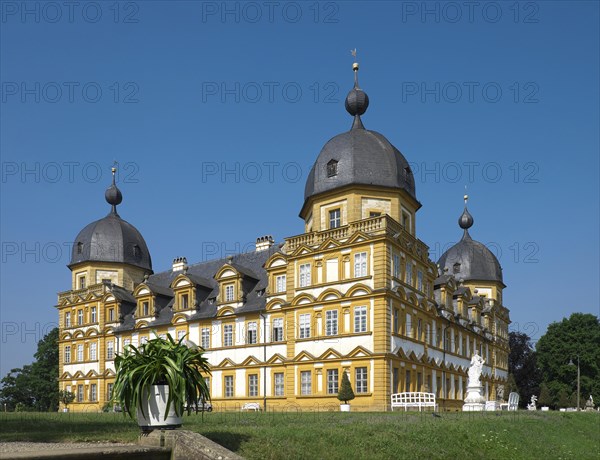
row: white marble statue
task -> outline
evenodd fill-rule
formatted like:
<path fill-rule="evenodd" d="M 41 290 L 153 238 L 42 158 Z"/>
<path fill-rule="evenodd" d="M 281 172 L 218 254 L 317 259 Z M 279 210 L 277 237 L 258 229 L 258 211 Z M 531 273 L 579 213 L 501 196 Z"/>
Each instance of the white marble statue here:
<path fill-rule="evenodd" d="M 497 394 L 497 398 L 495 398 L 499 401 L 504 401 L 504 385 L 498 385 L 496 393 Z"/>
<path fill-rule="evenodd" d="M 533 395 L 532 394 L 530 403 L 527 405 L 527 409 L 533 411 L 537 410 L 536 404 L 537 400 L 537 396 Z"/>
<path fill-rule="evenodd" d="M 482 372 L 483 366 L 485 363 L 484 359 L 480 356 L 476 350 L 472 358 L 470 367 L 468 371 L 468 387 L 474 387 L 480 385 L 480 377 Z"/>

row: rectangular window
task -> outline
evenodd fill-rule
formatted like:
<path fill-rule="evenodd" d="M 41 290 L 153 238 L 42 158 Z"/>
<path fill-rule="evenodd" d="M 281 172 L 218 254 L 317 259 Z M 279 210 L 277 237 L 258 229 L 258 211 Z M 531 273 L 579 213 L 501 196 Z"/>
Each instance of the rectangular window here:
<path fill-rule="evenodd" d="M 108 343 L 107 341 L 106 348 L 107 352 L 106 353 L 106 359 L 110 360 L 114 359 L 114 343 L 113 341 L 109 341 Z"/>
<path fill-rule="evenodd" d="M 299 316 L 299 338 L 309 338 L 311 333 L 311 315 L 309 314 L 302 314 L 300 315 Z"/>
<path fill-rule="evenodd" d="M 225 325 L 224 324 L 223 335 L 223 346 L 228 347 L 233 346 L 233 325 L 229 324 Z"/>
<path fill-rule="evenodd" d="M 65 346 L 64 353 L 64 363 L 70 363 L 71 361 L 71 347 L 69 346 Z"/>
<path fill-rule="evenodd" d="M 147 336 L 143 336 L 141 337 L 140 338 L 140 344 L 142 345 L 148 342 L 148 338 Z"/>
<path fill-rule="evenodd" d="M 90 322 L 92 323 L 96 323 L 97 321 L 97 307 L 91 307 L 90 314 Z"/>
<path fill-rule="evenodd" d="M 366 306 L 360 306 L 354 308 L 354 333 L 364 332 L 368 331 L 367 330 L 367 317 Z"/>
<path fill-rule="evenodd" d="M 303 264 L 299 266 L 300 272 L 300 277 L 299 281 L 300 287 L 306 287 L 311 285 L 311 265 L 309 264 Z"/>
<path fill-rule="evenodd" d="M 114 386 L 114 383 L 108 383 L 107 386 L 107 399 L 111 399 L 112 397 L 113 390 Z"/>
<path fill-rule="evenodd" d="M 411 262 L 406 262 L 405 278 L 405 282 L 410 285 L 412 285 L 412 273 L 413 269 L 412 264 Z"/>
<path fill-rule="evenodd" d="M 248 376 L 248 396 L 253 397 L 254 397 L 258 396 L 258 375 L 256 374 L 252 374 Z"/>
<path fill-rule="evenodd" d="M 84 386 L 81 384 L 80 383 L 77 387 L 77 402 L 83 402 L 84 398 Z"/>
<path fill-rule="evenodd" d="M 189 295 L 187 294 L 182 294 L 181 297 L 181 309 L 187 309 L 189 306 Z"/>
<path fill-rule="evenodd" d="M 234 285 L 232 284 L 225 286 L 225 302 L 232 302 L 234 299 Z"/>
<path fill-rule="evenodd" d="M 394 309 L 393 314 L 393 332 L 398 333 L 399 333 L 399 311 L 398 309 Z"/>
<path fill-rule="evenodd" d="M 377 217 L 381 216 L 381 212 L 370 211 L 369 216 L 370 218 Z"/>
<path fill-rule="evenodd" d="M 331 370 L 327 370 L 327 393 L 330 394 L 337 394 L 338 392 L 338 370 L 336 369 L 329 369 Z"/>
<path fill-rule="evenodd" d="M 275 318 L 273 321 L 273 328 L 272 341 L 275 342 L 283 341 L 283 318 Z"/>
<path fill-rule="evenodd" d="M 81 344 L 77 346 L 77 361 L 79 362 L 83 362 L 84 358 L 83 349 L 84 351 L 84 349 L 82 344 Z"/>
<path fill-rule="evenodd" d="M 180 341 L 186 335 L 186 331 L 182 330 L 178 330 L 180 331 L 177 331 L 177 340 Z"/>
<path fill-rule="evenodd" d="M 97 399 L 97 384 L 91 384 L 90 387 L 90 396 L 89 400 L 92 401 L 96 401 Z"/>
<path fill-rule="evenodd" d="M 77 319 L 78 325 L 82 325 L 83 323 L 83 311 L 81 308 L 77 313 Z"/>
<path fill-rule="evenodd" d="M 303 371 L 300 373 L 301 377 L 301 395 L 311 395 L 312 393 L 312 376 L 310 371 Z"/>
<path fill-rule="evenodd" d="M 405 377 L 405 390 L 406 392 L 410 392 L 411 390 L 411 372 L 410 370 L 406 370 Z"/>
<path fill-rule="evenodd" d="M 398 254 L 393 254 L 392 257 L 392 265 L 393 277 L 400 279 L 400 258 Z"/>
<path fill-rule="evenodd" d="M 79 276 L 79 289 L 85 289 L 86 287 L 86 278 L 85 276 L 81 276 L 80 278 Z"/>
<path fill-rule="evenodd" d="M 146 301 L 142 303 L 142 315 L 144 316 L 148 316 L 149 314 L 149 302 Z"/>
<path fill-rule="evenodd" d="M 355 277 L 362 277 L 367 276 L 367 253 L 365 252 L 358 253 L 354 255 L 354 273 Z"/>
<path fill-rule="evenodd" d="M 286 275 L 280 275 L 276 277 L 276 292 L 285 292 L 286 290 Z"/>
<path fill-rule="evenodd" d="M 338 314 L 337 310 L 330 310 L 326 312 L 326 328 L 325 335 L 327 336 L 338 335 Z"/>
<path fill-rule="evenodd" d="M 274 392 L 275 396 L 284 396 L 284 374 L 282 373 L 275 373 L 274 376 Z"/>
<path fill-rule="evenodd" d="M 420 270 L 418 270 L 417 273 L 417 288 L 418 290 L 423 292 L 424 291 L 423 284 L 423 272 Z"/>
<path fill-rule="evenodd" d="M 123 350 L 127 349 L 130 345 L 131 343 L 131 339 L 129 338 L 127 338 L 123 340 Z"/>
<path fill-rule="evenodd" d="M 249 344 L 253 344 L 257 343 L 257 323 L 255 322 L 249 322 L 248 324 L 247 337 L 247 343 Z"/>
<path fill-rule="evenodd" d="M 65 328 L 67 328 L 71 327 L 71 314 L 70 312 L 66 312 L 64 315 L 64 318 Z"/>
<path fill-rule="evenodd" d="M 201 348 L 206 349 L 210 348 L 210 328 L 202 328 L 201 333 Z"/>
<path fill-rule="evenodd" d="M 392 393 L 397 393 L 399 389 L 399 369 L 397 368 L 393 368 L 392 383 Z"/>
<path fill-rule="evenodd" d="M 368 393 L 367 367 L 359 367 L 355 369 L 355 388 L 357 393 Z"/>
<path fill-rule="evenodd" d="M 108 311 L 108 318 L 109 322 L 115 321 L 114 320 L 114 309 L 112 308 L 111 307 Z"/>
<path fill-rule="evenodd" d="M 417 338 L 418 340 L 422 340 L 422 320 L 419 318 L 417 322 Z"/>
<path fill-rule="evenodd" d="M 329 227 L 330 229 L 337 228 L 341 226 L 341 213 L 339 208 L 329 211 Z"/>
<path fill-rule="evenodd" d="M 412 337 L 412 320 L 411 315 L 407 313 L 406 316 L 406 320 L 405 335 L 409 337 Z"/>
<path fill-rule="evenodd" d="M 225 396 L 226 398 L 230 398 L 234 396 L 234 387 L 233 376 L 225 376 L 224 379 L 225 385 L 224 383 L 225 391 Z"/>
<path fill-rule="evenodd" d="M 89 348 L 89 358 L 92 362 L 93 361 L 97 360 L 97 343 L 95 342 L 91 342 Z"/>

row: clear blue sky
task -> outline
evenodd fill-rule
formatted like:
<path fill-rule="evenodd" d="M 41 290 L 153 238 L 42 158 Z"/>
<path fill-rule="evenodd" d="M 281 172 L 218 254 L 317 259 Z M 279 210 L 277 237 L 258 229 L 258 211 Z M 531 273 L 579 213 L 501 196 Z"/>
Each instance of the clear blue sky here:
<path fill-rule="evenodd" d="M 350 48 L 358 48 L 361 85 L 372 101 L 363 119 L 366 127 L 383 133 L 411 162 L 417 178 L 417 195 L 423 206 L 417 216 L 417 232 L 437 260 L 442 249 L 462 236 L 458 224 L 465 184 L 471 197 L 469 205 L 475 221 L 471 236 L 492 246 L 504 269 L 506 307 L 511 308 L 512 328 L 539 338 L 549 324 L 575 311 L 599 312 L 599 11 L 598 2 L 481 2 L 472 7 L 458 3 L 423 2 L 328 2 L 230 3 L 185 1 L 81 2 L 71 8 L 60 2 L 1 2 L 1 242 L 1 374 L 30 362 L 38 339 L 56 324 L 56 293 L 70 288 L 68 244 L 85 225 L 109 212 L 103 197 L 113 159 L 121 163 L 120 187 L 125 197 L 119 213 L 141 231 L 149 246 L 156 272 L 167 269 L 175 256 L 186 256 L 190 263 L 248 247 L 259 235 L 272 234 L 278 240 L 304 231 L 299 217 L 306 175 L 326 140 L 351 127 L 351 121 L 342 104 L 352 82 Z"/>

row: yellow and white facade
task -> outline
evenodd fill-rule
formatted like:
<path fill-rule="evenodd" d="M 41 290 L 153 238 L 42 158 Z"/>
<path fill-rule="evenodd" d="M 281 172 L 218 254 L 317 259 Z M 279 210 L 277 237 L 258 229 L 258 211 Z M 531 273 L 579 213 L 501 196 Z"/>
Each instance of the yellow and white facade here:
<path fill-rule="evenodd" d="M 87 258 L 85 234 L 80 242 L 83 256 L 72 260 L 72 289 L 59 293 L 57 306 L 60 326 L 60 364 L 59 387 L 77 394 L 70 411 L 100 411 L 108 400 L 114 378 L 114 356 L 129 344 L 138 345 L 154 335 L 171 334 L 175 339 L 184 336 L 204 348 L 212 369 L 209 384 L 215 410 L 238 410 L 246 402 L 258 402 L 269 410 L 325 410 L 339 405 L 336 395 L 343 371 L 348 373 L 356 398 L 351 403 L 354 410 L 390 411 L 390 394 L 402 391 L 427 391 L 435 393 L 442 409 L 459 411 L 466 395 L 467 370 L 475 349 L 487 360 L 481 380 L 487 399 L 495 399 L 498 387 L 506 382 L 507 372 L 509 310 L 501 304 L 504 285 L 500 277 L 484 279 L 453 276 L 465 272 L 466 261 L 475 267 L 479 254 L 460 253 L 464 266 L 439 267 L 429 259 L 428 246 L 417 238 L 416 214 L 420 206 L 412 187 L 401 182 L 413 178 L 394 147 L 373 153 L 384 142 L 362 126 L 360 117 L 367 109 L 357 83 L 346 104 L 355 119 L 352 130 L 333 139 L 322 151 L 311 175 L 300 215 L 305 223 L 305 232 L 276 245 L 270 237 L 258 238 L 255 251 L 223 259 L 188 265 L 186 258 L 177 258 L 168 272 L 153 274 L 144 243 L 135 238 L 115 243 L 123 252 L 119 257 L 104 257 L 101 251 Z M 373 155 L 374 169 L 383 168 L 369 184 L 359 172 L 344 169 L 368 160 Z M 106 196 L 115 214 L 121 193 L 114 190 Z M 393 164 L 392 182 L 376 178 L 388 173 Z M 390 154 L 396 163 L 386 163 Z"/>

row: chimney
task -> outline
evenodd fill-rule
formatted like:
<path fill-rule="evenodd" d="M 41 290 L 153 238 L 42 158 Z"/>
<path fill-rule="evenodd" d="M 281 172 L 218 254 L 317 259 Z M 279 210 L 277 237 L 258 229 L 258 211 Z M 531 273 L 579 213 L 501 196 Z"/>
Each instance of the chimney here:
<path fill-rule="evenodd" d="M 256 239 L 256 251 L 262 251 L 267 249 L 273 246 L 274 242 L 273 237 L 270 235 L 265 235 L 267 236 L 263 236 Z"/>
<path fill-rule="evenodd" d="M 174 272 L 179 271 L 183 271 L 186 267 L 187 269 L 187 259 L 184 257 L 178 257 L 174 259 L 173 258 L 172 271 Z"/>

